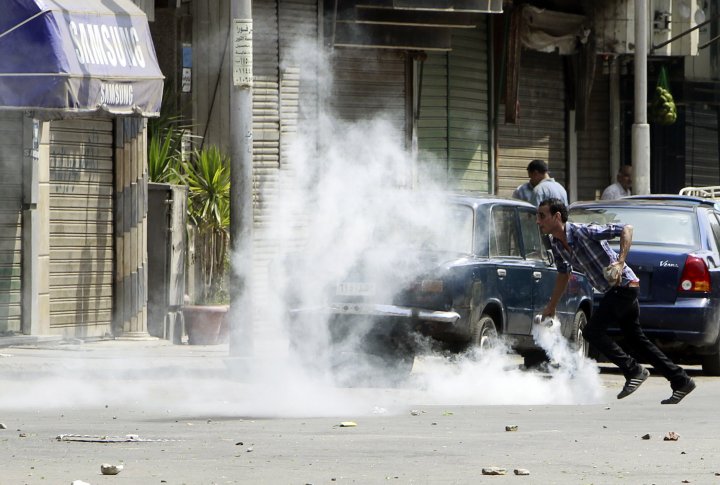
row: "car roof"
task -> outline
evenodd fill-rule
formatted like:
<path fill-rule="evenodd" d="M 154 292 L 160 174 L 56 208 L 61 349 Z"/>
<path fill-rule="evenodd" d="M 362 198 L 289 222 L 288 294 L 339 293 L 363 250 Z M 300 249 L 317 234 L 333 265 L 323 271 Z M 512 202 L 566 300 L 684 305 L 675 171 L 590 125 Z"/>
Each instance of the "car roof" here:
<path fill-rule="evenodd" d="M 447 195 L 449 200 L 456 203 L 462 203 L 476 208 L 483 205 L 501 203 L 505 205 L 513 205 L 523 207 L 529 207 L 535 209 L 535 206 L 525 201 L 517 199 L 492 195 L 480 195 L 457 193 L 449 193 Z"/>
<path fill-rule="evenodd" d="M 672 194 L 653 194 L 651 195 L 636 195 L 613 200 L 579 201 L 570 205 L 569 209 L 582 208 L 607 207 L 620 206 L 643 207 L 673 207 L 690 209 L 695 207 L 702 206 L 715 209 L 720 211 L 720 202 L 713 199 L 706 199 L 698 197 Z"/>

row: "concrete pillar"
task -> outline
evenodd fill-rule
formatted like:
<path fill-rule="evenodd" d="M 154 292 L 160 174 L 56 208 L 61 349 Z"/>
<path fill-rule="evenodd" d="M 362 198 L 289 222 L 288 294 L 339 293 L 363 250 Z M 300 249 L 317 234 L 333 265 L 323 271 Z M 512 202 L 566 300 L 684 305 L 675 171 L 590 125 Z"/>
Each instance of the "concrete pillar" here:
<path fill-rule="evenodd" d="M 116 123 L 115 154 L 115 247 L 116 265 L 114 294 L 115 310 L 113 329 L 117 338 L 131 340 L 156 339 L 147 332 L 147 228 L 147 186 L 148 182 L 147 159 L 147 140 L 146 119 L 137 117 L 118 117 Z"/>

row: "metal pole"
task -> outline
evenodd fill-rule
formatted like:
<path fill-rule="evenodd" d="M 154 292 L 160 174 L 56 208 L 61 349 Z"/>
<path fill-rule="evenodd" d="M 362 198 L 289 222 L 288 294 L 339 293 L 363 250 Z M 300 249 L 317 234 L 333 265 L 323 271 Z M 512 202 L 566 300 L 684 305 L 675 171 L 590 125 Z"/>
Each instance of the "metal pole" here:
<path fill-rule="evenodd" d="M 648 15 L 647 0 L 635 0 L 635 46 L 634 67 L 635 73 L 634 96 L 634 123 L 632 127 L 632 161 L 634 174 L 633 179 L 633 194 L 650 194 L 650 130 L 647 121 L 647 62 L 648 40 Z"/>
<path fill-rule="evenodd" d="M 232 254 L 230 290 L 231 303 L 229 312 L 230 320 L 229 353 L 234 356 L 250 356 L 253 352 L 253 325 L 252 290 L 253 255 L 252 154 L 253 136 L 252 129 L 253 39 L 252 6 L 251 0 L 231 0 L 231 52 L 232 78 L 230 100 L 231 178 L 230 201 L 231 222 L 230 231 Z"/>

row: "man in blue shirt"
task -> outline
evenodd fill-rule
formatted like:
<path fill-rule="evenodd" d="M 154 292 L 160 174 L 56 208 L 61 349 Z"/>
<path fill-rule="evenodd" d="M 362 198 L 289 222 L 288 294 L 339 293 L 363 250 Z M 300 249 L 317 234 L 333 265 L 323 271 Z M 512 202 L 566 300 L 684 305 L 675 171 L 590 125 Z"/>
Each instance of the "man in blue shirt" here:
<path fill-rule="evenodd" d="M 529 181 L 517 187 L 511 197 L 531 202 L 533 205 L 538 206 L 540 202 L 548 198 L 557 198 L 563 201 L 567 205 L 568 201 L 566 192 L 562 185 L 549 176 L 547 165 L 544 160 L 536 159 L 528 163 L 527 170 Z"/>
<path fill-rule="evenodd" d="M 638 296 L 640 282 L 630 267 L 625 264 L 632 240 L 633 226 L 622 224 L 580 224 L 568 222 L 567 208 L 563 201 L 551 198 L 541 202 L 538 209 L 537 223 L 542 233 L 551 235 L 551 245 L 558 273 L 551 299 L 543 312 L 543 316 L 554 316 L 557 304 L 566 288 L 570 273 L 574 269 L 585 274 L 595 289 L 604 294 L 598 308 L 583 331 L 583 337 L 623 371 L 627 381 L 617 398 L 622 399 L 635 391 L 650 376 L 649 371 L 639 364 L 635 357 L 626 353 L 607 333 L 608 324 L 617 324 L 628 342 L 638 357 L 649 363 L 669 381 L 673 392 L 670 398 L 663 400 L 661 404 L 677 404 L 695 388 L 695 383 L 682 368 L 675 364 L 645 336 L 640 326 Z M 620 236 L 620 253 L 616 253 L 609 245 L 607 240 Z"/>

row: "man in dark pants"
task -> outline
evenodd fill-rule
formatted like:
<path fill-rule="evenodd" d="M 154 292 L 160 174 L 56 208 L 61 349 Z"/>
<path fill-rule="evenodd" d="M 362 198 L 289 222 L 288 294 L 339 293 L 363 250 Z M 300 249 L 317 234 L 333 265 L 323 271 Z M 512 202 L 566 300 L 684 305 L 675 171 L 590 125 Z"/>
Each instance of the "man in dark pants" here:
<path fill-rule="evenodd" d="M 597 310 L 583 331 L 584 338 L 622 370 L 627 381 L 617 398 L 622 399 L 635 391 L 649 376 L 649 372 L 632 356 L 627 354 L 607 333 L 607 325 L 618 324 L 626 340 L 637 357 L 649 363 L 670 382 L 673 394 L 661 404 L 677 404 L 695 388 L 695 383 L 682 368 L 675 364 L 647 338 L 640 327 L 638 296 L 640 282 L 630 267 L 625 264 L 632 240 L 632 225 L 610 223 L 605 225 L 568 223 L 567 206 L 560 199 L 547 199 L 538 206 L 537 223 L 542 233 L 551 235 L 552 249 L 558 272 L 555 286 L 550 300 L 543 312 L 543 316 L 554 316 L 557 303 L 565 290 L 573 268 L 585 274 L 593 286 L 604 295 Z M 607 240 L 620 236 L 620 250 L 619 254 L 609 247 Z"/>

